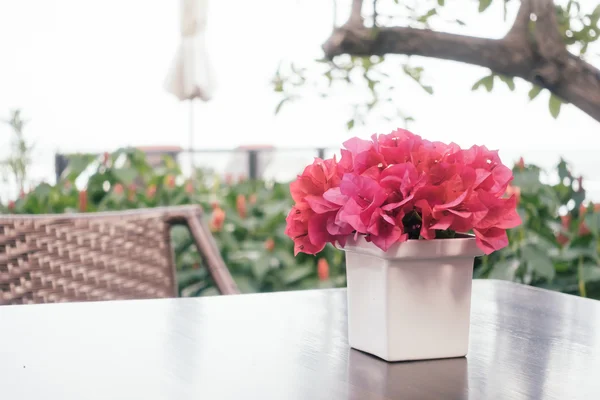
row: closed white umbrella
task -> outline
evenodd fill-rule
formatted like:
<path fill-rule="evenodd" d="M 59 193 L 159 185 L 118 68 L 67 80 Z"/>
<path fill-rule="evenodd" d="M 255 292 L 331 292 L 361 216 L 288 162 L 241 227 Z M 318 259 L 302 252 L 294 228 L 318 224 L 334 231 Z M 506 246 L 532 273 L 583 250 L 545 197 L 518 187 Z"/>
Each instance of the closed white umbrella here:
<path fill-rule="evenodd" d="M 193 150 L 194 128 L 194 100 L 199 99 L 203 101 L 211 100 L 215 87 L 214 74 L 209 61 L 206 47 L 205 34 L 208 0 L 180 0 L 180 21 L 181 41 L 165 82 L 165 89 L 174 95 L 180 100 L 190 102 L 190 123 L 189 142 L 190 150 Z M 190 159 L 193 160 L 193 156 L 190 152 Z"/>

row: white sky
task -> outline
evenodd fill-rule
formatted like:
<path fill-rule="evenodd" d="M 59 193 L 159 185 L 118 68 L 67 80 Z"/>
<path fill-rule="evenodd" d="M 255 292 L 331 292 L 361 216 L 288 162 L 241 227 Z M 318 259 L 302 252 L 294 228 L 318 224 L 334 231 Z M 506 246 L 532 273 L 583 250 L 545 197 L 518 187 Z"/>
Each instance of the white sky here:
<path fill-rule="evenodd" d="M 126 145 L 187 145 L 189 108 L 163 90 L 163 82 L 179 40 L 178 2 L 171 0 L 0 0 L 0 118 L 6 118 L 10 109 L 20 107 L 31 121 L 26 134 L 36 142 L 36 176 L 50 178 L 53 173 L 54 151 L 89 151 L 111 149 Z M 387 132 L 401 125 L 400 121 L 381 123 L 375 121 L 350 133 L 344 128 L 349 116 L 344 91 L 339 90 L 331 100 L 321 100 L 312 96 L 284 108 L 280 116 L 274 117 L 274 109 L 279 99 L 270 86 L 270 81 L 281 58 L 305 62 L 321 56 L 320 46 L 329 35 L 332 22 L 332 2 L 320 0 L 213 0 L 210 4 L 207 33 L 209 53 L 217 74 L 218 86 L 214 100 L 196 107 L 196 143 L 203 148 L 233 147 L 242 144 L 272 144 L 278 146 L 337 146 L 350 135 L 366 136 L 374 132 Z M 500 86 L 492 93 L 470 91 L 472 84 L 487 73 L 484 69 L 441 60 L 417 59 L 417 63 L 426 67 L 426 81 L 434 86 L 435 95 L 430 96 L 409 80 L 401 80 L 394 100 L 417 120 L 410 129 L 426 138 L 457 142 L 462 145 L 481 144 L 498 149 L 507 163 L 519 156 L 547 167 L 557 162 L 560 154 L 565 154 L 588 179 L 600 181 L 596 156 L 600 150 L 600 124 L 572 106 L 564 106 L 558 120 L 553 120 L 547 109 L 547 93 L 530 103 L 527 98 L 528 84 L 518 81 L 516 93 Z M 482 16 L 477 15 L 476 8 L 470 1 L 456 1 L 457 9 L 448 8 L 448 15 L 459 16 L 470 25 L 462 31 L 477 36 L 501 37 L 506 30 L 499 0 Z M 0 125 L 0 142 L 5 150 L 11 131 Z M 338 2 L 341 12 L 347 9 L 347 0 Z M 581 1 L 594 6 L 595 0 Z"/>

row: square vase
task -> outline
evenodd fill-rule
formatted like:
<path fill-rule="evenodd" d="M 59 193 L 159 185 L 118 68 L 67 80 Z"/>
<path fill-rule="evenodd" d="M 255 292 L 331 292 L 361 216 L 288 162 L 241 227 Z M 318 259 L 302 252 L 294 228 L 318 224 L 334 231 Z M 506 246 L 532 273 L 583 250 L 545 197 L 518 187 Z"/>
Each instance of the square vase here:
<path fill-rule="evenodd" d="M 371 354 L 388 361 L 401 361 L 461 357 L 467 354 L 469 338 L 471 293 L 474 258 L 482 254 L 473 236 L 466 236 L 461 238 L 426 240 L 411 240 L 393 245 L 386 253 L 361 237 L 356 240 L 349 240 L 345 247 L 346 255 L 348 311 L 348 339 L 351 347 Z"/>

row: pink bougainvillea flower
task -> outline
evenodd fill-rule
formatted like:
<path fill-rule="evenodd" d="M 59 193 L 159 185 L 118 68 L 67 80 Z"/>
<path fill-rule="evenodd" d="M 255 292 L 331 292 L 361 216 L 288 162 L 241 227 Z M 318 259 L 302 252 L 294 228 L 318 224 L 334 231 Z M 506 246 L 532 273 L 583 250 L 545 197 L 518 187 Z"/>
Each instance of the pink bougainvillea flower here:
<path fill-rule="evenodd" d="M 365 232 L 367 228 L 374 210 L 382 205 L 388 196 L 388 192 L 383 188 L 376 181 L 371 178 L 359 175 L 345 174 L 340 183 L 340 193 L 348 197 L 348 200 L 340 210 L 339 215 L 339 220 L 348 224 L 356 230 L 360 232 Z"/>
<path fill-rule="evenodd" d="M 397 223 L 398 218 L 401 221 L 403 214 L 399 214 L 396 218 L 392 217 L 379 207 L 372 215 L 367 230 L 368 235 L 367 239 L 386 252 L 392 245 L 398 242 L 402 242 L 407 239 L 407 235 L 403 233 L 401 225 Z"/>
<path fill-rule="evenodd" d="M 373 167 L 377 167 L 381 164 L 383 166 L 385 162 L 383 157 L 375 148 L 373 142 L 357 138 L 353 138 L 343 143 L 345 147 L 351 156 L 352 162 L 352 170 L 357 174 L 361 174 Z M 349 159 L 349 155 L 345 156 Z"/>
<path fill-rule="evenodd" d="M 507 199 L 497 198 L 484 191 L 478 191 L 478 196 L 479 200 L 488 210 L 483 217 L 474 223 L 474 228 L 480 229 L 488 229 L 492 228 L 507 229 L 513 228 L 521 224 L 521 219 L 516 210 L 516 197 L 514 196 Z"/>
<path fill-rule="evenodd" d="M 296 256 L 300 251 L 309 254 L 315 254 L 321 251 L 325 247 L 325 242 L 315 244 L 310 241 L 308 229 L 309 220 L 314 216 L 314 212 L 305 204 L 300 204 L 293 207 L 286 219 L 286 228 L 285 232 L 289 237 L 293 239 L 295 245 L 293 250 Z"/>
<path fill-rule="evenodd" d="M 306 196 L 311 195 L 320 196 L 329 188 L 338 186 L 340 178 L 338 174 L 337 163 L 334 159 L 323 160 L 316 158 L 313 163 L 305 168 L 302 174 L 298 176 L 297 180 L 290 185 L 290 189 L 293 199 L 297 202 L 303 201 Z"/>
<path fill-rule="evenodd" d="M 388 250 L 393 244 L 410 239 L 435 239 L 439 231 L 474 232 L 480 248 L 488 253 L 506 246 L 507 238 L 505 231 L 518 225 L 520 221 L 516 208 L 517 196 L 506 198 L 509 185 L 512 179 L 512 171 L 502 164 L 497 152 L 482 146 L 474 146 L 464 150 L 454 143 L 447 144 L 429 141 L 404 129 L 399 129 L 389 134 L 372 135 L 371 140 L 353 138 L 345 142 L 339 163 L 335 158 L 324 160 L 317 159 L 307 167 L 290 188 L 295 205 L 288 216 L 286 232 L 295 242 L 295 252 L 316 253 L 328 243 L 344 245 L 347 237 L 363 235 L 365 239 L 384 250 Z"/>
<path fill-rule="evenodd" d="M 505 230 L 500 228 L 494 227 L 482 230 L 474 228 L 473 230 L 475 234 L 477 244 L 480 249 L 484 251 L 485 254 L 490 254 L 494 251 L 498 250 L 507 246 L 508 244 L 508 238 Z"/>
<path fill-rule="evenodd" d="M 411 195 L 415 186 L 426 183 L 425 181 L 419 173 L 413 164 L 407 163 L 398 164 L 392 165 L 383 170 L 380 176 L 380 183 L 382 187 L 390 189 L 393 192 L 400 194 L 401 199 L 405 199 Z"/>
<path fill-rule="evenodd" d="M 415 202 L 415 209 L 419 211 L 422 220 L 421 225 L 420 236 L 425 239 L 430 240 L 435 238 L 435 229 L 433 226 L 438 222 L 433 219 L 432 214 L 432 210 L 430 205 L 428 201 L 423 199 Z"/>

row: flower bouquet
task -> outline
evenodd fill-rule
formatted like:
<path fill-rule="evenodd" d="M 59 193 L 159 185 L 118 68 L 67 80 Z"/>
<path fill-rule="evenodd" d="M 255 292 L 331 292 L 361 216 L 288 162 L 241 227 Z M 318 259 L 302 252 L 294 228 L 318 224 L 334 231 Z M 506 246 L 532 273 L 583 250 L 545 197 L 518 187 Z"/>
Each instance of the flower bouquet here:
<path fill-rule="evenodd" d="M 480 145 L 462 150 L 458 145 L 428 141 L 406 130 L 398 129 L 390 134 L 373 135 L 371 141 L 354 138 L 345 142 L 339 159 L 316 160 L 289 186 L 295 203 L 287 218 L 286 234 L 294 240 L 296 253 L 317 254 L 329 242 L 347 251 L 348 309 L 349 342 L 351 346 L 391 361 L 465 356 L 468 345 L 471 287 L 473 258 L 483 253 L 488 254 L 508 245 L 506 229 L 518 226 L 521 222 L 516 210 L 516 198 L 504 196 L 513 172 L 501 162 L 497 152 Z"/>

